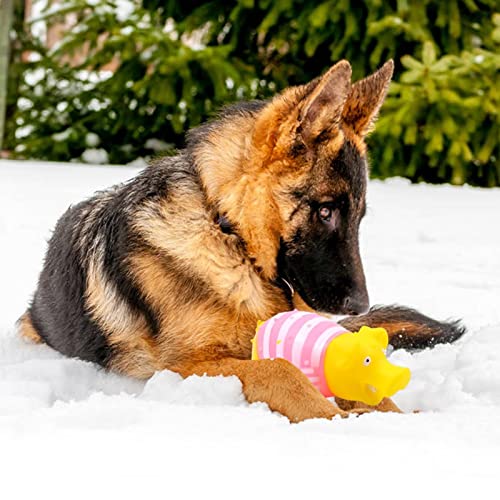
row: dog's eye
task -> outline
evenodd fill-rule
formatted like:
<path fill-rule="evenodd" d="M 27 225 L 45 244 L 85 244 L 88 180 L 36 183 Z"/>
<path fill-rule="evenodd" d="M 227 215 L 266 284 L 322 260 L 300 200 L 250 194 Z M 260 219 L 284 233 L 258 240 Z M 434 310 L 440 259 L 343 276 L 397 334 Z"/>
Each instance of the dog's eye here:
<path fill-rule="evenodd" d="M 339 216 L 339 210 L 327 205 L 322 205 L 317 209 L 318 216 L 322 223 L 327 224 L 330 228 L 334 229 L 338 226 Z"/>
<path fill-rule="evenodd" d="M 325 221 L 330 221 L 333 214 L 333 210 L 331 208 L 324 206 L 322 207 L 320 207 L 319 212 L 320 218 Z"/>

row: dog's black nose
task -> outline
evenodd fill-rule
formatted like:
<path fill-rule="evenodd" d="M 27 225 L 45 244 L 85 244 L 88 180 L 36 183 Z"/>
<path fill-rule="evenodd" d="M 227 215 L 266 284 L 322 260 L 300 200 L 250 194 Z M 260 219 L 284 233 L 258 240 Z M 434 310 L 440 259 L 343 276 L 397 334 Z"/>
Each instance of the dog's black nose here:
<path fill-rule="evenodd" d="M 368 312 L 369 306 L 369 302 L 368 297 L 355 297 L 349 296 L 344 299 L 343 305 L 344 313 L 351 315 L 359 315 Z"/>

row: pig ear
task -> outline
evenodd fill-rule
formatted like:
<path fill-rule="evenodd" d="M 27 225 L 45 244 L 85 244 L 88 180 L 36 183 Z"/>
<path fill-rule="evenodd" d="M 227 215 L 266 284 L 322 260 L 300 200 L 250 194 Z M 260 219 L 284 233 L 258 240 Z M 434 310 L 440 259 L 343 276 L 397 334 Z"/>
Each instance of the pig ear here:
<path fill-rule="evenodd" d="M 301 103 L 301 111 L 299 117 L 299 127 L 300 133 L 306 143 L 312 143 L 321 135 L 325 132 L 333 131 L 338 128 L 341 120 L 343 109 L 351 87 L 351 67 L 348 61 L 342 60 L 329 69 L 317 82 L 313 81 L 309 85 L 312 89 L 304 98 Z"/>
<path fill-rule="evenodd" d="M 359 331 L 359 335 L 365 336 L 374 340 L 382 349 L 386 349 L 388 345 L 388 336 L 387 331 L 383 328 L 371 328 L 364 325 Z"/>
<path fill-rule="evenodd" d="M 391 80 L 394 68 L 393 60 L 389 60 L 376 72 L 370 76 L 352 85 L 346 104 L 343 110 L 342 117 L 344 123 L 351 127 L 356 134 L 363 137 L 369 132 L 376 119 L 379 110 L 383 103 Z"/>

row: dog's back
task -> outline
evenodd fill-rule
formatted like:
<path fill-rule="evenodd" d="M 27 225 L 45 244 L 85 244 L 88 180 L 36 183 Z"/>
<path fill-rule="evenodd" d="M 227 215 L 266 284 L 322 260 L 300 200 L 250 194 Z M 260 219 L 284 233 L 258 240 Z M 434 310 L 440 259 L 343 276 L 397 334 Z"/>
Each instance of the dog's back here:
<path fill-rule="evenodd" d="M 116 327 L 122 331 L 139 326 L 151 336 L 158 330 L 157 320 L 144 299 L 142 292 L 133 281 L 129 267 L 128 258 L 137 248 L 139 241 L 137 234 L 133 227 L 133 216 L 137 209 L 145 203 L 168 197 L 170 185 L 178 186 L 183 183 L 195 186 L 197 181 L 191 164 L 181 157 L 165 159 L 148 168 L 137 177 L 126 183 L 98 193 L 89 199 L 69 208 L 58 222 L 49 243 L 44 265 L 31 306 L 21 320 L 21 328 L 24 334 L 33 339 L 37 337 L 64 354 L 94 362 L 106 367 L 110 365 L 116 353 Z"/>

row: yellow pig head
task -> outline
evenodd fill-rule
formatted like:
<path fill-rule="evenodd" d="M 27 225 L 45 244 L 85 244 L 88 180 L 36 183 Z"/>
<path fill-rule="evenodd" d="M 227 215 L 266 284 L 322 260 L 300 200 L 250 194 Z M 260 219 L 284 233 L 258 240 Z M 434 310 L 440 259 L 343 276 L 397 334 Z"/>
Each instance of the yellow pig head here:
<path fill-rule="evenodd" d="M 325 353 L 325 376 L 329 387 L 333 394 L 347 400 L 363 402 L 371 406 L 379 404 L 383 398 L 392 396 L 407 385 L 410 379 L 410 369 L 394 365 L 387 360 L 385 353 L 388 343 L 388 336 L 386 330 L 382 328 L 371 328 L 364 325 L 359 332 L 342 334 L 331 341 Z"/>

